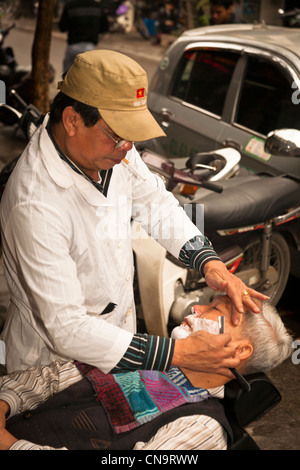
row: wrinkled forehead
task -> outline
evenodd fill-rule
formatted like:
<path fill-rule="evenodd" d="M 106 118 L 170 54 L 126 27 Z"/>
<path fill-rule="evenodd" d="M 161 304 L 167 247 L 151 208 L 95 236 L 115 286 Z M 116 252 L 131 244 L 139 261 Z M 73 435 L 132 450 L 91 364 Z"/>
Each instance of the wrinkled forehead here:
<path fill-rule="evenodd" d="M 219 293 L 215 293 L 211 298 L 211 303 L 216 303 L 213 301 L 216 301 L 223 304 L 225 308 L 231 311 L 234 307 L 234 305 L 231 299 L 225 294 Z M 259 308 L 261 307 L 263 302 L 260 300 L 253 297 L 252 296 L 252 301 L 254 301 Z"/>

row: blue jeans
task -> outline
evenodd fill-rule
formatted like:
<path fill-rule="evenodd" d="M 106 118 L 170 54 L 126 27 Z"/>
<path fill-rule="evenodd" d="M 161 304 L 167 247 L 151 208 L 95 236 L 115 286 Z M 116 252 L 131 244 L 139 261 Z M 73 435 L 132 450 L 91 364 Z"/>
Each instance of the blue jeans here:
<path fill-rule="evenodd" d="M 80 53 L 87 51 L 94 50 L 96 46 L 96 45 L 90 42 L 79 42 L 79 43 L 68 45 L 65 52 L 65 56 L 63 62 L 63 73 L 67 72 L 69 68 L 70 68 L 74 61 L 76 56 Z"/>

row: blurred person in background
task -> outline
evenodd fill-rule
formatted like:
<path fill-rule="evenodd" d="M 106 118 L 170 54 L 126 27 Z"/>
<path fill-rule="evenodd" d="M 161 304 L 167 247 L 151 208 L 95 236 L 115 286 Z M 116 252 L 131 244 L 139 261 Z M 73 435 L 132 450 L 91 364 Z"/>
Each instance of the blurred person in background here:
<path fill-rule="evenodd" d="M 230 24 L 239 23 L 244 23 L 244 21 L 236 17 L 233 11 L 233 1 L 229 0 L 210 0 L 210 25 Z"/>
<path fill-rule="evenodd" d="M 109 27 L 108 20 L 104 13 L 101 3 L 93 0 L 71 0 L 65 4 L 59 24 L 59 27 L 62 32 L 68 32 L 68 43 L 63 62 L 63 72 L 66 72 L 72 64 L 77 54 L 87 51 L 95 49 L 99 39 L 99 34 L 107 32 Z"/>
<path fill-rule="evenodd" d="M 175 4 L 170 0 L 165 0 L 163 5 L 158 11 L 156 17 L 155 25 L 156 33 L 153 44 L 158 46 L 161 42 L 161 34 L 171 34 L 175 31 L 180 30 L 179 16 L 179 10 Z"/>

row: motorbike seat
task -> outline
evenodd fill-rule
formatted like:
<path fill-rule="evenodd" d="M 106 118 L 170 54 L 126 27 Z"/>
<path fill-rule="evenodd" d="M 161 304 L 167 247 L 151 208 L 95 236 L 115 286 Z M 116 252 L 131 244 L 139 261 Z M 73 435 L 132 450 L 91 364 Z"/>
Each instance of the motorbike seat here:
<path fill-rule="evenodd" d="M 202 198 L 199 190 L 200 196 L 197 201 L 193 201 L 194 204 L 199 203 L 204 204 L 204 219 L 205 229 L 228 229 L 262 223 L 282 214 L 289 208 L 300 206 L 300 183 L 289 178 L 281 176 L 275 177 L 265 177 L 254 175 L 256 176 L 238 177 L 218 182 L 223 188 L 222 193 L 215 193 L 206 191 Z"/>

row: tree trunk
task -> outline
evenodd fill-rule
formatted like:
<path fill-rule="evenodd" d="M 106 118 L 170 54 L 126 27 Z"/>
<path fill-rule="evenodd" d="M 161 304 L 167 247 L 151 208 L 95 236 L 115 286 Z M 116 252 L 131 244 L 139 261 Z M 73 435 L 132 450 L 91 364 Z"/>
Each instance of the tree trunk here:
<path fill-rule="evenodd" d="M 187 29 L 191 29 L 195 26 L 196 10 L 196 5 L 198 2 L 198 0 L 182 0 L 181 3 L 181 13 L 183 16 L 185 27 Z"/>
<path fill-rule="evenodd" d="M 53 16 L 54 12 L 55 0 L 40 0 L 39 3 L 35 34 L 32 50 L 32 104 L 36 106 L 41 112 L 45 113 L 49 111 L 49 62 Z"/>
<path fill-rule="evenodd" d="M 187 29 L 192 29 L 194 26 L 194 19 L 195 15 L 194 11 L 195 7 L 195 1 L 191 0 L 187 0 L 186 2 L 187 16 Z"/>

